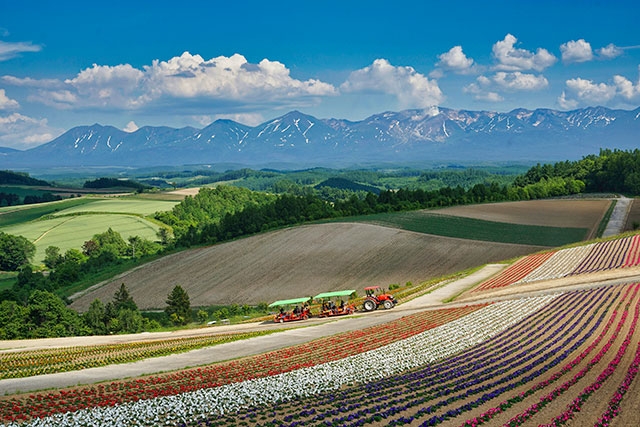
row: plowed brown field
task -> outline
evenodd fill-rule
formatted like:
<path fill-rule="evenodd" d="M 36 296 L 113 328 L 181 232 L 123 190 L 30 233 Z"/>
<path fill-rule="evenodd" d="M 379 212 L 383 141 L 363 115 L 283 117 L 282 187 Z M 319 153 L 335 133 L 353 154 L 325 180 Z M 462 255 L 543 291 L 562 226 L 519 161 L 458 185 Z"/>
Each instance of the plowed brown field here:
<path fill-rule="evenodd" d="M 72 308 L 85 311 L 95 298 L 109 302 L 121 283 L 125 283 L 137 304 L 144 309 L 164 307 L 167 296 L 176 285 L 180 285 L 188 292 L 192 306 L 223 304 L 253 304 L 303 296 L 313 296 L 320 292 L 343 289 L 356 289 L 361 296 L 363 286 L 411 282 L 417 283 L 470 268 L 538 251 L 541 247 L 485 242 L 439 237 L 373 225 L 353 223 L 334 223 L 296 227 L 263 234 L 209 247 L 184 251 L 145 265 L 92 290 L 74 301 Z"/>
<path fill-rule="evenodd" d="M 418 283 L 462 270 L 535 252 L 542 248 L 533 246 L 493 243 L 433 236 L 374 225 L 353 223 L 335 223 L 297 227 L 271 232 L 205 248 L 189 250 L 165 257 L 97 286 L 74 299 L 73 308 L 84 311 L 95 298 L 110 302 L 120 283 L 124 283 L 141 309 L 163 308 L 168 294 L 178 284 L 189 293 L 192 306 L 236 304 L 250 304 L 313 295 L 322 292 L 343 289 L 356 289 L 360 295 L 364 286 L 375 285 L 386 287 L 394 283 L 403 284 L 408 281 Z M 572 200 L 568 199 L 513 202 L 443 208 L 438 213 L 502 222 L 544 226 L 589 228 L 594 233 L 610 204 L 610 200 Z"/>
<path fill-rule="evenodd" d="M 594 200 L 556 199 L 544 200 L 509 202 L 475 205 L 459 206 L 441 209 L 436 212 L 441 214 L 508 223 L 557 227 L 565 227 L 588 228 L 592 230 L 591 238 L 593 238 L 600 222 L 611 204 L 610 200 L 602 199 Z"/>

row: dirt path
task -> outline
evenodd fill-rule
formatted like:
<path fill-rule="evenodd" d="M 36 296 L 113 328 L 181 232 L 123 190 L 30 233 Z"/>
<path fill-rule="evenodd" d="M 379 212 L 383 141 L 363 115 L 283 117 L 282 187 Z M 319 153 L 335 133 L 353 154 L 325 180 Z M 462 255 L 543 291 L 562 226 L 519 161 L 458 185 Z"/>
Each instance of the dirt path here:
<path fill-rule="evenodd" d="M 322 337 L 382 324 L 428 308 L 436 308 L 444 305 L 442 301 L 452 297 L 499 272 L 505 265 L 492 264 L 464 278 L 450 283 L 434 292 L 422 296 L 387 311 L 382 310 L 371 313 L 353 315 L 335 320 L 311 319 L 302 324 L 285 324 L 289 329 L 278 333 L 224 344 L 179 354 L 142 360 L 137 362 L 26 378 L 0 380 L 0 394 L 11 394 L 53 388 L 61 388 L 127 378 L 182 369 L 266 352 L 307 342 Z M 170 332 L 112 336 L 78 337 L 44 340 L 1 341 L 1 349 L 30 349 L 46 347 L 61 347 L 77 345 L 89 345 L 180 337 L 216 332 L 223 333 L 270 328 L 281 328 L 283 325 L 265 322 Z M 616 275 L 609 272 L 590 275 L 576 276 L 571 278 L 510 287 L 497 292 L 485 293 L 447 305 L 451 306 L 512 298 L 516 296 L 541 294 L 553 291 L 591 287 L 624 282 L 640 281 L 640 268 L 619 270 Z"/>
<path fill-rule="evenodd" d="M 631 205 L 632 199 L 622 196 L 621 198 L 617 199 L 617 201 L 602 237 L 607 237 L 619 234 L 623 231 L 625 227 L 626 221 Z"/>

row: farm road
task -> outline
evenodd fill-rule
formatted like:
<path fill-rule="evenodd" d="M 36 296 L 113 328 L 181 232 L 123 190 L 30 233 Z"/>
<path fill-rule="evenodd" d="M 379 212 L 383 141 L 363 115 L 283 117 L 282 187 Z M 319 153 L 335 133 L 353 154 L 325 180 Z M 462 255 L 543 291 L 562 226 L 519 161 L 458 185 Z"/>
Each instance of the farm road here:
<path fill-rule="evenodd" d="M 344 317 L 337 320 L 311 319 L 278 333 L 229 343 L 169 356 L 146 359 L 138 362 L 25 378 L 0 380 L 0 394 L 6 395 L 48 389 L 57 389 L 79 385 L 110 381 L 176 370 L 259 354 L 311 341 L 319 338 L 353 330 L 361 329 L 395 320 L 422 310 L 442 306 L 442 301 L 458 294 L 475 284 L 486 279 L 500 271 L 505 265 L 492 264 L 462 279 L 452 282 L 433 292 L 422 296 L 389 310 L 384 310 Z M 640 281 L 640 267 L 635 267 L 536 283 L 488 293 L 480 293 L 470 298 L 463 295 L 463 299 L 446 307 L 516 298 L 521 296 Z M 53 345 L 53 339 L 46 346 L 93 345 L 113 342 L 115 337 L 121 342 L 167 337 L 167 332 L 123 336 L 79 337 L 56 339 L 57 345 Z M 171 337 L 210 333 L 221 333 L 244 330 L 254 330 L 268 328 L 282 328 L 279 324 L 270 322 L 225 326 L 172 332 Z M 10 351 L 10 349 L 42 348 L 42 340 L 0 341 L 0 348 Z"/>
<path fill-rule="evenodd" d="M 182 369 L 263 353 L 307 342 L 346 331 L 362 329 L 391 321 L 424 309 L 442 305 L 442 301 L 458 294 L 469 287 L 495 274 L 505 266 L 500 264 L 491 264 L 466 277 L 448 284 L 428 294 L 418 297 L 391 310 L 383 310 L 340 318 L 336 320 L 311 319 L 303 323 L 286 325 L 297 326 L 277 333 L 167 356 L 147 359 L 132 363 L 107 366 L 76 371 L 14 379 L 5 379 L 0 381 L 0 394 L 10 394 L 96 383 Z M 6 349 L 10 347 L 15 349 L 38 348 L 57 346 L 95 345 L 118 341 L 139 341 L 144 339 L 175 338 L 181 335 L 193 335 L 194 331 L 185 330 L 172 333 L 147 334 L 110 337 L 77 337 L 43 341 L 39 340 L 9 341 L 0 342 L 0 348 Z M 197 333 L 226 332 L 272 328 L 281 328 L 282 325 L 271 323 L 256 323 L 240 325 L 220 326 L 212 328 L 199 329 Z"/>
<path fill-rule="evenodd" d="M 603 233 L 602 237 L 607 237 L 615 235 L 621 233 L 624 229 L 625 224 L 629 210 L 631 205 L 632 199 L 622 196 L 621 198 L 617 199 L 617 203 L 613 210 L 605 230 Z"/>

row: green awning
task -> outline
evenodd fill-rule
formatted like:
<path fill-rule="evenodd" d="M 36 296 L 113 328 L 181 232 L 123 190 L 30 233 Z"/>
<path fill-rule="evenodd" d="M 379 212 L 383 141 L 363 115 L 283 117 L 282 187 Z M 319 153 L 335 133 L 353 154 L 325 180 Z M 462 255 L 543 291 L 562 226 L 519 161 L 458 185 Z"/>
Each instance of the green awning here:
<path fill-rule="evenodd" d="M 341 291 L 336 291 L 323 293 L 319 294 L 314 297 L 315 300 L 319 299 L 335 297 L 340 297 L 349 296 L 355 292 L 357 291 L 353 290 L 343 290 Z"/>
<path fill-rule="evenodd" d="M 302 298 L 297 298 L 293 299 L 283 300 L 276 301 L 270 304 L 268 307 L 273 307 L 287 305 L 302 304 L 309 301 L 311 297 L 306 297 Z"/>

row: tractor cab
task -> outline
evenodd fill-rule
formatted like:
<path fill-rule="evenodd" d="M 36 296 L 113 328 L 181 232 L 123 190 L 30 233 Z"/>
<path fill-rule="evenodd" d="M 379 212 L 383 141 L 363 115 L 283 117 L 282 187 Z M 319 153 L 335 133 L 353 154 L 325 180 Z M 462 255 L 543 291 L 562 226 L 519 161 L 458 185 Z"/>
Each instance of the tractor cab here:
<path fill-rule="evenodd" d="M 385 293 L 384 289 L 378 286 L 370 286 L 364 288 L 366 296 L 363 302 L 363 307 L 364 311 L 372 311 L 382 306 L 386 309 L 390 309 L 394 307 L 397 303 L 395 299 L 392 294 Z"/>
<path fill-rule="evenodd" d="M 269 305 L 270 308 L 278 308 L 279 312 L 274 317 L 274 322 L 278 323 L 282 323 L 291 321 L 304 320 L 308 319 L 311 315 L 309 307 L 310 297 L 303 298 L 299 298 L 286 300 L 279 300 Z"/>
<path fill-rule="evenodd" d="M 338 291 L 322 293 L 315 296 L 314 301 L 318 302 L 322 301 L 322 305 L 319 317 L 327 317 L 351 314 L 355 312 L 356 308 L 354 304 L 348 302 L 356 291 L 354 290 L 345 290 L 343 291 Z"/>

